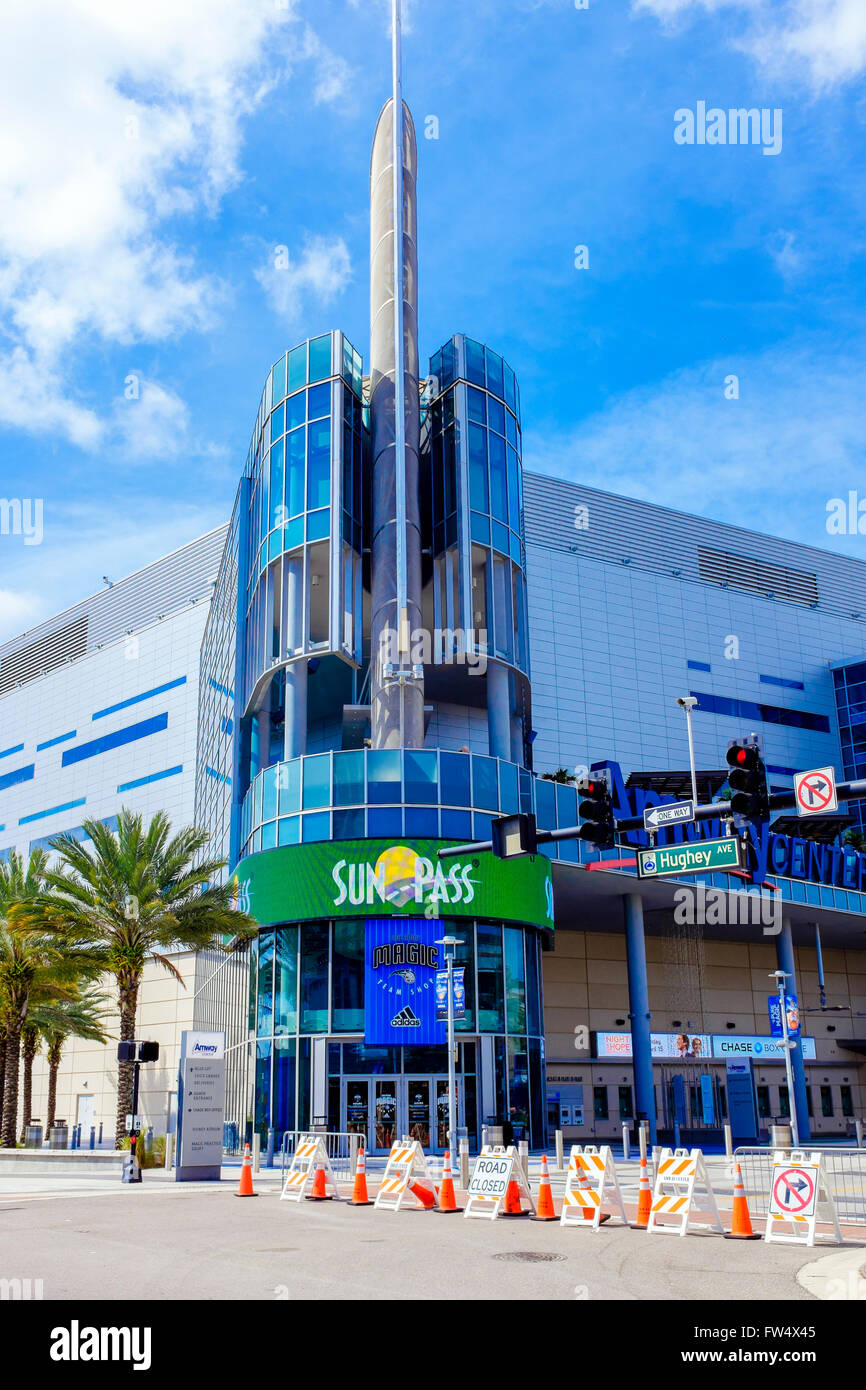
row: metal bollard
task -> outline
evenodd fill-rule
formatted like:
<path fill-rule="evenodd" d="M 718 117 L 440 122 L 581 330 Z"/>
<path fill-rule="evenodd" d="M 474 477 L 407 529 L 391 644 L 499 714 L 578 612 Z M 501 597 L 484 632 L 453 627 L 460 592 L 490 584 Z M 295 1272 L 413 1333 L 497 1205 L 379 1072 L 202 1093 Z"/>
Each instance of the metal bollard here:
<path fill-rule="evenodd" d="M 269 1127 L 267 1135 L 267 1140 L 265 1166 L 270 1169 L 274 1167 L 274 1157 L 275 1131 L 273 1127 Z"/>
<path fill-rule="evenodd" d="M 564 1169 L 564 1150 L 563 1133 L 561 1129 L 556 1129 L 555 1134 L 556 1158 L 556 1168 L 560 1171 Z"/>
<path fill-rule="evenodd" d="M 257 1174 L 260 1170 L 261 1144 L 261 1136 L 257 1131 L 253 1133 L 252 1142 L 252 1171 Z"/>
<path fill-rule="evenodd" d="M 90 1129 L 89 1142 L 89 1148 L 91 1151 L 95 1149 L 95 1141 L 96 1133 L 95 1126 L 91 1125 Z"/>
<path fill-rule="evenodd" d="M 166 1133 L 165 1140 L 164 1169 L 170 1172 L 172 1167 L 172 1160 L 173 1138 L 172 1133 Z"/>
<path fill-rule="evenodd" d="M 732 1131 L 730 1123 L 724 1123 L 724 1127 L 725 1150 L 726 1158 L 731 1162 L 733 1158 Z"/>
<path fill-rule="evenodd" d="M 529 1146 L 527 1141 L 521 1140 L 518 1144 L 518 1157 L 525 1174 L 528 1180 L 529 1174 Z"/>
<path fill-rule="evenodd" d="M 858 1149 L 863 1147 L 863 1143 L 864 1123 L 862 1119 L 855 1120 L 856 1145 Z"/>
<path fill-rule="evenodd" d="M 647 1157 L 647 1153 L 649 1126 L 647 1121 L 641 1121 L 639 1126 L 638 1133 L 640 1156 L 642 1163 Z"/>
<path fill-rule="evenodd" d="M 629 1161 L 630 1157 L 630 1127 L 628 1123 L 623 1123 L 622 1129 L 623 1133 L 623 1155 L 624 1161 Z"/>
<path fill-rule="evenodd" d="M 103 1122 L 100 1122 L 99 1129 L 98 1140 L 98 1144 L 101 1148 L 103 1141 Z"/>
<path fill-rule="evenodd" d="M 468 1138 L 461 1138 L 459 1142 L 459 1160 L 460 1182 L 461 1187 L 464 1191 L 468 1189 L 470 1178 L 469 1145 Z"/>
<path fill-rule="evenodd" d="M 482 1148 L 487 1147 L 489 1143 L 488 1134 L 488 1128 L 485 1124 L 482 1128 L 481 1143 L 482 1141 Z"/>

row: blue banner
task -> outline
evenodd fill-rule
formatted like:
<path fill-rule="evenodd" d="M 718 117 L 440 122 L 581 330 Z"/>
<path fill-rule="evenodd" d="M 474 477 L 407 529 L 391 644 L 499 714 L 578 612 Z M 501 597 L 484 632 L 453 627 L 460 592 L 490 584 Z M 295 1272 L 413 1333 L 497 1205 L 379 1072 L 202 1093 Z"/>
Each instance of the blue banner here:
<path fill-rule="evenodd" d="M 714 1096 L 713 1079 L 711 1075 L 705 1073 L 700 1075 L 700 1094 L 702 1121 L 704 1125 L 715 1126 L 716 1122 Z"/>
<path fill-rule="evenodd" d="M 800 1017 L 797 997 L 792 994 L 785 994 L 788 1036 L 793 1039 L 800 1038 Z M 771 1037 L 784 1037 L 782 1021 L 781 997 L 777 994 L 768 997 L 768 1009 Z"/>
<path fill-rule="evenodd" d="M 465 992 L 464 967 L 455 967 L 452 974 L 453 982 L 453 1015 L 455 1021 L 465 1019 Z M 447 1022 L 448 1014 L 448 1004 L 447 969 L 437 972 L 435 986 L 436 990 L 437 1020 Z"/>
<path fill-rule="evenodd" d="M 437 1020 L 436 995 L 436 976 L 442 964 L 442 950 L 435 942 L 442 929 L 440 921 L 422 918 L 367 919 L 365 926 L 365 1042 L 372 1045 L 406 1044 L 415 1045 L 446 1044 L 446 1028 Z"/>

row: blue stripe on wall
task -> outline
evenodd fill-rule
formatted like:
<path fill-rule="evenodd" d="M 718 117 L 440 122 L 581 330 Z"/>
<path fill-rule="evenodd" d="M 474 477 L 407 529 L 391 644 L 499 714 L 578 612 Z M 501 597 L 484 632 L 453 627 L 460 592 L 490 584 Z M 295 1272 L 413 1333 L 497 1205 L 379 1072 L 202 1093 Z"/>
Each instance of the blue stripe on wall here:
<path fill-rule="evenodd" d="M 54 832 L 47 836 L 36 839 L 30 841 L 29 848 L 30 854 L 36 849 L 50 849 L 50 841 L 61 836 L 68 836 L 79 842 L 90 839 L 83 826 L 79 825 L 68 829 Z M 107 827 L 111 831 L 116 832 L 118 825 L 118 816 L 114 815 L 101 820 L 101 824 Z"/>
<path fill-rule="evenodd" d="M 86 803 L 86 798 L 81 798 L 34 813 L 28 815 L 19 819 L 18 824 L 24 825 L 39 819 L 43 818 L 68 810 Z"/>
<path fill-rule="evenodd" d="M 92 716 L 92 720 L 96 720 L 129 707 L 135 704 L 180 686 L 186 683 L 188 677 L 184 676 L 177 679 L 95 712 Z"/>
<path fill-rule="evenodd" d="M 168 714 L 164 713 L 111 733 L 67 751 L 62 756 L 62 766 L 71 765 L 127 744 L 165 729 L 168 724 Z"/>
<path fill-rule="evenodd" d="M 36 751 L 41 751 L 73 738 L 77 736 L 77 731 L 73 730 L 64 734 L 51 739 L 42 743 L 37 744 Z"/>
<path fill-rule="evenodd" d="M 0 758 L 4 758 L 24 750 L 24 743 L 0 751 Z"/>
<path fill-rule="evenodd" d="M 30 764 L 17 769 L 13 772 L 0 776 L 0 790 L 10 787 L 25 781 L 33 779 L 35 771 L 35 764 Z"/>
<path fill-rule="evenodd" d="M 179 765 L 160 772 L 154 773 L 117 786 L 117 792 L 120 793 L 146 785 L 178 774 L 183 772 L 183 766 Z"/>

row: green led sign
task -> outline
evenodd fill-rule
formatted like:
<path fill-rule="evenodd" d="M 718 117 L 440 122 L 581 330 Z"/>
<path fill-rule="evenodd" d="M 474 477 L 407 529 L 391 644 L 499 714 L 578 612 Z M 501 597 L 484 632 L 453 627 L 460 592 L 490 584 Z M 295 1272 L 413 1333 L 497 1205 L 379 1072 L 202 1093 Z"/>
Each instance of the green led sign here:
<path fill-rule="evenodd" d="M 533 924 L 553 929 L 552 865 L 542 854 L 502 862 L 487 852 L 439 862 L 435 853 L 446 842 L 429 840 L 394 841 L 376 840 L 323 842 L 272 849 L 241 860 L 235 872 L 236 906 L 248 911 L 262 925 L 290 921 L 349 916 L 378 917 L 476 917 Z"/>

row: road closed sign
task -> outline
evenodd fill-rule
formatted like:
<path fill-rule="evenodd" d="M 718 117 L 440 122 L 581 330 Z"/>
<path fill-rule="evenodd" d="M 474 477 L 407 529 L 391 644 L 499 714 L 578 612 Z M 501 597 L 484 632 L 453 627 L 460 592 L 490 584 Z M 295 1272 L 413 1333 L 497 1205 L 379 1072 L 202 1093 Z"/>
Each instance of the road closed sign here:
<path fill-rule="evenodd" d="M 505 1195 L 511 1176 L 514 1156 L 506 1154 L 482 1154 L 477 1159 L 469 1184 L 468 1195 L 497 1199 Z"/>
<path fill-rule="evenodd" d="M 834 768 L 826 767 L 793 775 L 797 811 L 799 816 L 814 816 L 836 811 L 838 807 Z"/>

